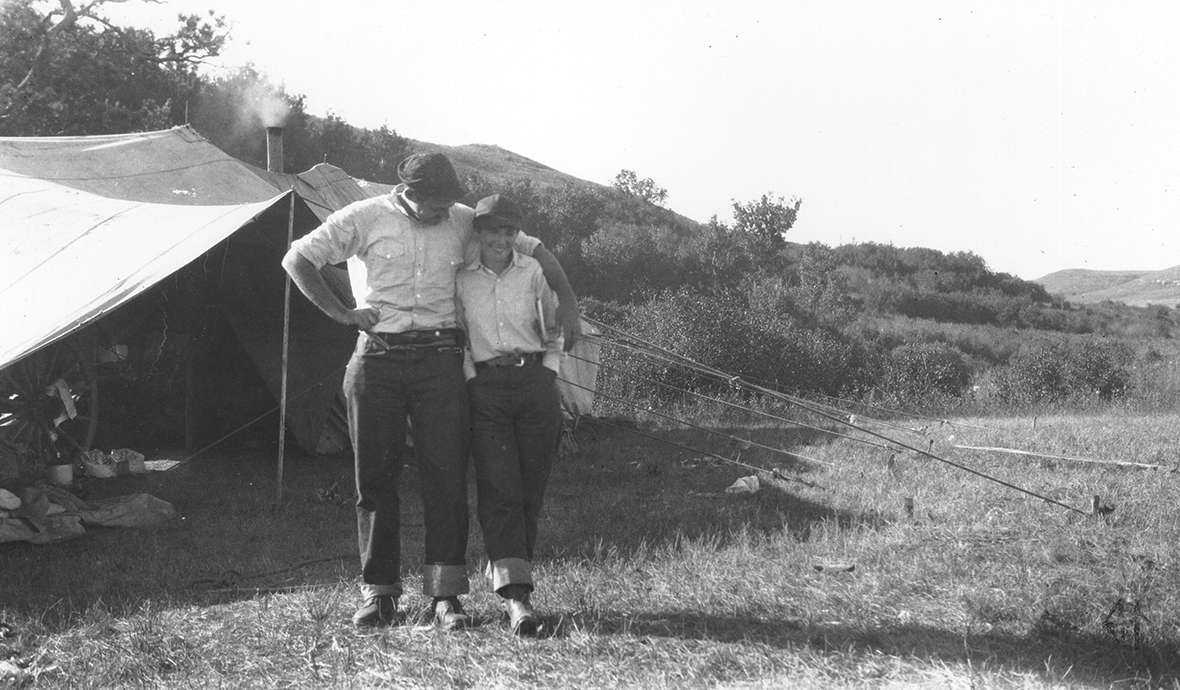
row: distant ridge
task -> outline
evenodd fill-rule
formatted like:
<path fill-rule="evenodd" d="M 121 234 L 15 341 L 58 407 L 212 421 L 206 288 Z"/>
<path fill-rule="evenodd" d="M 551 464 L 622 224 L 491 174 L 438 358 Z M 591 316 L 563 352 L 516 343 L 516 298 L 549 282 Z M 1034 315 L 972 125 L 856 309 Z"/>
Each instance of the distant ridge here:
<path fill-rule="evenodd" d="M 470 144 L 458 146 L 441 145 L 410 139 L 409 149 L 414 152 L 441 152 L 451 160 L 460 176 L 464 177 L 469 173 L 475 173 L 495 184 L 502 184 L 521 178 L 527 178 L 534 184 L 542 187 L 559 188 L 571 183 L 581 186 L 589 186 L 606 189 L 604 185 L 595 183 L 564 173 L 531 159 L 495 145 L 483 144 Z"/>
<path fill-rule="evenodd" d="M 584 190 L 590 190 L 617 199 L 627 197 L 624 193 L 611 186 L 588 181 L 568 174 L 496 145 L 484 144 L 471 144 L 450 146 L 409 139 L 408 148 L 411 153 L 436 152 L 445 154 L 452 162 L 461 178 L 474 173 L 495 187 L 504 187 L 515 181 L 524 179 L 529 181 L 537 191 L 555 191 L 571 186 Z M 701 223 L 680 214 L 669 208 L 650 205 L 648 220 L 692 231 L 701 227 Z M 371 183 L 370 188 L 386 190 L 392 187 Z M 624 222 L 636 223 L 633 215 Z"/>
<path fill-rule="evenodd" d="M 1132 306 L 1145 306 L 1152 304 L 1175 306 L 1180 303 L 1180 265 L 1157 271 L 1104 271 L 1084 269 L 1070 269 L 1054 272 L 1033 281 L 1043 286 L 1049 292 L 1063 297 L 1070 301 L 1080 303 L 1092 303 L 1106 301 L 1118 302 Z"/>
<path fill-rule="evenodd" d="M 1140 278 L 1152 271 L 1107 271 L 1084 269 L 1066 269 L 1049 274 L 1033 281 L 1043 286 L 1048 292 L 1069 298 L 1100 290 L 1104 290 Z"/>

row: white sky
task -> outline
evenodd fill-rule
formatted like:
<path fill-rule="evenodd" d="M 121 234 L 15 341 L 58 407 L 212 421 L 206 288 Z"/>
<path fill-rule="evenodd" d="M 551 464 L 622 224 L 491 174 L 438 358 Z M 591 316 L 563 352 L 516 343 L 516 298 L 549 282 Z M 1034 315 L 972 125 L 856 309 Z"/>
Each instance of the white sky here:
<path fill-rule="evenodd" d="M 1091 0 L 962 2 L 605 0 L 584 3 L 355 0 L 309 3 L 262 0 L 168 0 L 157 5 L 133 0 L 109 7 L 112 18 L 168 32 L 178 12 L 218 11 L 233 23 L 231 44 L 219 63 L 224 68 L 250 62 L 292 93 L 305 93 L 310 113 L 335 113 L 359 127 L 389 126 L 408 137 L 442 144 L 493 143 L 573 175 L 605 184 L 626 167 L 668 189 L 668 206 L 693 219 L 730 218 L 730 200 L 749 201 L 764 193 L 804 199 L 799 219 L 788 240 L 834 244 L 865 241 L 976 252 L 994 269 L 1031 279 L 1062 268 L 1160 270 L 1180 263 L 1180 44 L 1174 36 L 1180 11 L 1163 2 L 1115 3 Z"/>

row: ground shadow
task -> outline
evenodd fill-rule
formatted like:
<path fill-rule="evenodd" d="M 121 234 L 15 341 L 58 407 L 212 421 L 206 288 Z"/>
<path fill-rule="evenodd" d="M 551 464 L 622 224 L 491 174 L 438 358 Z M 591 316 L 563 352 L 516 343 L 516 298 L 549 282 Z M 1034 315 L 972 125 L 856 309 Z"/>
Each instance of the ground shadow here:
<path fill-rule="evenodd" d="M 576 629 L 589 630 L 596 634 L 662 637 L 730 643 L 757 643 L 792 654 L 807 649 L 820 653 L 877 653 L 899 658 L 932 659 L 992 671 L 999 669 L 1042 676 L 1050 673 L 1060 682 L 1107 686 L 1136 679 L 1138 686 L 1169 687 L 1180 680 L 1180 647 L 1174 644 L 1134 647 L 1120 644 L 1108 637 L 1079 634 L 1074 631 L 1036 629 L 1026 636 L 1001 633 L 961 633 L 933 627 L 907 624 L 880 628 L 850 624 L 820 624 L 797 619 L 775 620 L 753 615 L 716 616 L 687 611 L 652 612 L 639 614 L 601 609 L 590 615 L 551 615 L 545 635 L 561 638 Z"/>
<path fill-rule="evenodd" d="M 292 454 L 284 461 L 283 500 L 277 501 L 277 453 L 263 442 L 212 451 L 169 472 L 84 483 L 79 492 L 91 497 L 146 492 L 174 503 L 178 518 L 148 529 L 96 529 L 81 539 L 49 545 L 0 544 L 0 621 L 31 618 L 48 631 L 76 625 L 96 606 L 118 615 L 134 613 L 146 605 L 200 605 L 250 598 L 272 589 L 350 585 L 357 574 L 351 462 L 345 457 L 324 458 Z M 580 434 L 554 467 L 543 524 L 539 560 L 588 556 L 606 547 L 622 552 L 706 536 L 722 541 L 742 532 L 779 533 L 785 529 L 804 538 L 815 524 L 834 521 L 843 525 L 881 524 L 882 516 L 837 511 L 801 495 L 822 496 L 822 489 L 781 481 L 753 495 L 726 494 L 725 487 L 751 470 L 710 456 L 727 450 L 685 432 L 670 437 L 676 446 L 623 429 L 606 428 Z M 1036 626 L 1026 636 L 995 633 L 965 634 L 932 627 L 899 625 L 886 628 L 772 619 L 739 611 L 727 617 L 691 611 L 649 612 L 598 611 L 549 617 L 549 634 L 560 636 L 577 627 L 605 634 L 669 637 L 726 642 L 755 641 L 780 650 L 857 650 L 1045 674 L 1047 658 L 1071 682 L 1108 684 L 1135 674 L 1150 674 L 1155 681 L 1180 676 L 1177 646 L 1130 648 L 1113 639 Z M 413 465 L 405 467 L 402 481 L 405 573 L 414 574 L 422 562 L 422 520 Z M 786 474 L 810 483 L 816 476 L 804 462 L 784 458 L 776 465 Z M 820 439 L 811 432 L 785 435 L 770 440 L 789 448 Z M 473 519 L 469 558 L 474 570 L 482 549 Z"/>
<path fill-rule="evenodd" d="M 277 494 L 277 449 L 265 441 L 215 448 L 168 471 L 101 480 L 84 479 L 70 491 L 86 499 L 146 492 L 173 504 L 177 517 L 154 526 L 135 528 L 88 528 L 83 536 L 67 541 L 42 545 L 22 543 L 0 544 L 0 569 L 4 581 L 0 591 L 0 617 L 9 613 L 30 616 L 51 629 L 72 625 L 97 605 L 118 614 L 135 611 L 148 600 L 155 606 L 210 602 L 212 597 L 249 597 L 253 587 L 299 586 L 350 579 L 356 569 L 355 514 L 352 505 L 352 464 L 344 458 L 309 457 L 292 452 L 285 460 L 282 501 Z M 188 455 L 181 449 L 149 451 L 148 459 L 185 459 Z"/>
<path fill-rule="evenodd" d="M 353 476 L 349 457 L 310 457 L 290 450 L 284 464 L 282 500 L 278 500 L 277 450 L 268 436 L 244 436 L 192 458 L 182 450 L 164 449 L 148 453 L 151 459 L 187 459 L 176 470 L 103 480 L 85 480 L 73 490 L 85 499 L 144 492 L 173 503 L 177 519 L 153 527 L 130 529 L 91 529 L 80 539 L 47 545 L 0 544 L 0 564 L 5 586 L 0 589 L 0 610 L 33 617 L 52 627 L 69 626 L 97 604 L 119 612 L 134 611 L 148 600 L 179 605 L 246 598 L 271 589 L 353 582 L 357 573 Z M 778 532 L 785 528 L 804 535 L 816 521 L 861 522 L 875 517 L 840 512 L 792 494 L 790 483 L 776 482 L 754 495 L 727 495 L 723 489 L 751 469 L 719 460 L 708 452 L 728 457 L 726 448 L 686 434 L 673 439 L 674 445 L 616 427 L 583 425 L 555 466 L 548 489 L 537 559 L 580 557 L 607 547 L 619 552 L 707 535 L 720 538 L 741 531 Z M 414 463 L 406 462 L 402 472 L 403 568 L 409 578 L 419 572 L 423 552 L 421 506 Z M 784 446 L 815 441 L 811 431 L 795 430 L 789 438 L 771 429 L 764 441 Z M 474 568 L 482 555 L 472 487 L 470 562 Z M 809 468 L 782 456 L 775 465 L 802 479 Z"/>
<path fill-rule="evenodd" d="M 804 540 L 818 521 L 846 526 L 881 522 L 880 515 L 837 510 L 811 498 L 822 492 L 822 480 L 815 478 L 816 466 L 790 454 L 776 453 L 722 436 L 732 436 L 769 447 L 788 449 L 824 442 L 827 437 L 813 430 L 768 428 L 756 429 L 717 428 L 708 430 L 653 431 L 612 422 L 581 424 L 574 449 L 564 454 L 555 467 L 547 496 L 539 548 L 543 556 L 565 558 L 607 545 L 626 553 L 642 544 L 649 547 L 673 541 L 708 536 L 722 539 L 737 532 L 776 533 L 786 530 Z M 759 475 L 759 492 L 746 495 L 725 492 L 739 477 Z M 775 470 L 776 477 L 763 470 Z"/>

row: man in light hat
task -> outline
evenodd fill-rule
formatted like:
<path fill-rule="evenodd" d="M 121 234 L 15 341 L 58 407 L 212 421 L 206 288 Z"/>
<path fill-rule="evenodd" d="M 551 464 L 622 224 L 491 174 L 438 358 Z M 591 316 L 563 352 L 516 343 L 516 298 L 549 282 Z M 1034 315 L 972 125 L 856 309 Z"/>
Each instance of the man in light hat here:
<path fill-rule="evenodd" d="M 440 153 L 410 155 L 397 167 L 400 182 L 390 194 L 356 202 L 330 215 L 323 224 L 291 245 L 282 265 L 306 297 L 335 321 L 361 331 L 343 381 L 356 473 L 358 528 L 363 602 L 352 620 L 363 627 L 391 624 L 397 615 L 397 599 L 401 595 L 398 460 L 390 451 L 405 437 L 407 414 L 410 419 L 421 484 L 425 529 L 424 593 L 432 598 L 435 621 L 442 628 L 462 627 L 470 622 L 457 597 L 469 591 L 465 558 L 468 534 L 466 476 L 469 448 L 469 409 L 462 366 L 464 341 L 455 313 L 455 278 L 458 270 L 478 256 L 479 248 L 473 237 L 473 210 L 457 202 L 465 192 L 449 160 Z M 566 334 L 567 347 L 579 336 L 576 298 L 559 263 L 535 238 L 521 234 L 514 243 L 517 250 L 536 259 L 559 298 L 558 319 Z M 319 269 L 346 260 L 356 307 L 348 307 L 330 289 Z"/>

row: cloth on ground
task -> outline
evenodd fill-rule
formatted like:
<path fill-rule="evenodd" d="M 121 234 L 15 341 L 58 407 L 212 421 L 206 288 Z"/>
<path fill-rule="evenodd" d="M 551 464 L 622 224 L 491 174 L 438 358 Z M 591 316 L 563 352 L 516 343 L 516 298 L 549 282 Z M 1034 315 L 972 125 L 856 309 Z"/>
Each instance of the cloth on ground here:
<path fill-rule="evenodd" d="M 36 486 L 24 488 L 21 492 L 25 510 L 0 512 L 0 543 L 12 541 L 25 541 L 36 544 L 50 543 L 76 537 L 85 533 L 85 526 L 130 527 L 151 525 L 175 517 L 175 509 L 170 503 L 149 494 L 139 493 L 90 501 L 85 501 L 63 489 L 51 486 Z"/>

